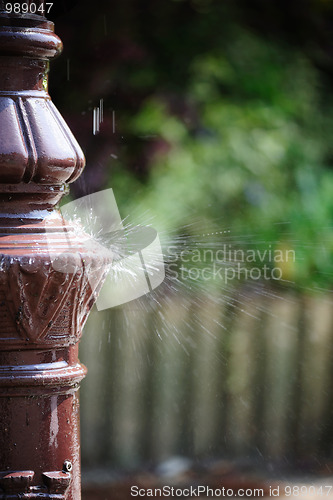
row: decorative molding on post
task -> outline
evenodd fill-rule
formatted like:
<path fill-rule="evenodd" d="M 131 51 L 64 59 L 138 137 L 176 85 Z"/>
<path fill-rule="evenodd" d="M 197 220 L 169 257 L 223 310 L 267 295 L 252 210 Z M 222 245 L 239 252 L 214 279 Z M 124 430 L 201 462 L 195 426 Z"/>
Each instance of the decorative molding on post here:
<path fill-rule="evenodd" d="M 98 247 L 87 243 L 90 237 L 78 233 L 62 219 L 57 204 L 67 189 L 67 183 L 74 181 L 81 173 L 85 160 L 81 150 L 66 124 L 50 99 L 47 89 L 49 59 L 59 54 L 62 47 L 61 41 L 54 33 L 54 25 L 43 16 L 28 14 L 7 14 L 3 0 L 0 4 L 0 472 L 0 498 L 50 498 L 76 500 L 80 498 L 79 406 L 77 389 L 87 370 L 78 362 L 78 347 L 83 325 L 103 279 L 105 264 Z M 61 272 L 52 264 L 69 246 L 72 263 L 68 271 Z M 70 464 L 70 470 L 63 468 L 63 464 Z"/>

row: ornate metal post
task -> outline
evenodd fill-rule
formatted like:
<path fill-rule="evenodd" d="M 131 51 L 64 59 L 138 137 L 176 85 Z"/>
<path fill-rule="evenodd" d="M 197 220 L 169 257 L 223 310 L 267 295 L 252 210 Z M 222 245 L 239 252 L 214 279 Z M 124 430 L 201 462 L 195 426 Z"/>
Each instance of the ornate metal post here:
<path fill-rule="evenodd" d="M 32 6 L 33 2 L 14 2 L 21 7 L 9 14 L 6 5 L 13 2 L 0 1 L 0 498 L 12 499 L 27 498 L 31 499 L 50 498 L 76 500 L 80 499 L 80 462 L 78 386 L 86 371 L 78 360 L 78 343 L 84 321 L 94 301 L 96 289 L 102 278 L 103 269 L 99 252 L 95 248 L 85 249 L 85 235 L 77 233 L 64 222 L 56 206 L 66 190 L 66 185 L 76 179 L 84 167 L 84 155 L 47 93 L 48 60 L 61 52 L 61 40 L 54 34 L 53 25 L 42 14 L 22 13 L 23 4 Z M 60 255 L 67 250 L 69 244 L 71 248 L 67 267 L 56 265 Z M 43 4 L 36 0 L 35 5 Z"/>

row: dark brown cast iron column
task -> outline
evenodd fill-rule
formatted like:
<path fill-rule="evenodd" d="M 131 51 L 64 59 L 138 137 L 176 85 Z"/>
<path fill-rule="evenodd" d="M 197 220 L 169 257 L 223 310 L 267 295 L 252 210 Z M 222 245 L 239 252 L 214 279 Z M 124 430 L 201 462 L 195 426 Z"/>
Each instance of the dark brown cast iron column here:
<path fill-rule="evenodd" d="M 80 462 L 78 386 L 86 371 L 78 360 L 78 346 L 83 324 L 94 301 L 96 289 L 101 283 L 103 269 L 99 252 L 91 247 L 86 251 L 84 234 L 79 234 L 64 222 L 56 206 L 66 190 L 66 185 L 76 179 L 84 167 L 84 158 L 81 150 L 47 93 L 48 60 L 61 52 L 61 40 L 53 33 L 53 24 L 43 16 L 30 14 L 9 14 L 5 12 L 6 2 L 0 2 L 0 346 L 0 499 L 45 498 L 80 500 Z M 66 268 L 60 255 L 67 251 L 71 245 Z"/>

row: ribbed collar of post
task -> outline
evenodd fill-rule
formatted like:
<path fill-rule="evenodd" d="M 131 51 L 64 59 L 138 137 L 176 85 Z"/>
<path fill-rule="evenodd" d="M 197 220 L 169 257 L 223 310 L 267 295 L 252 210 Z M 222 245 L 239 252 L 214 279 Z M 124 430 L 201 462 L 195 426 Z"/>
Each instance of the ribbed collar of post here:
<path fill-rule="evenodd" d="M 36 9 L 42 5 L 38 0 L 34 3 L 25 1 L 11 2 L 0 0 L 0 55 L 15 55 L 19 56 L 32 57 L 36 59 L 49 59 L 59 55 L 62 49 L 62 43 L 58 36 L 54 34 L 54 23 L 46 19 L 44 15 L 35 14 L 29 12 L 24 14 L 23 6 L 29 8 L 32 4 L 36 5 Z M 14 12 L 15 5 L 17 12 Z"/>

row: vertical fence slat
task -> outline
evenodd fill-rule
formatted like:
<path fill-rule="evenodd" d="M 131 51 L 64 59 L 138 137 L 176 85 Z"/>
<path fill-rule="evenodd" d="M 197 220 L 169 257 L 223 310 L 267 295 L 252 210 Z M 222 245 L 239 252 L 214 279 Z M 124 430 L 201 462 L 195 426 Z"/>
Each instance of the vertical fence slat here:
<path fill-rule="evenodd" d="M 150 361 L 147 357 L 148 347 L 154 342 L 153 333 L 149 331 L 149 313 L 142 309 L 137 309 L 132 303 L 118 309 L 118 321 L 116 327 L 117 345 L 115 345 L 117 361 L 119 369 L 116 375 L 117 406 L 114 410 L 113 421 L 115 433 L 112 445 L 116 461 L 123 466 L 131 466 L 138 465 L 142 459 L 143 451 L 143 437 L 145 433 L 144 427 L 147 411 L 151 411 L 146 406 L 145 393 L 149 372 Z"/>
<path fill-rule="evenodd" d="M 253 297 L 238 311 L 237 318 L 233 326 L 231 342 L 229 376 L 226 382 L 230 401 L 228 410 L 227 429 L 229 445 L 234 454 L 246 453 L 251 451 L 252 438 L 255 431 L 254 425 L 255 407 L 253 395 L 253 385 L 255 377 L 255 345 L 257 332 L 259 328 L 261 316 L 258 309 L 259 301 Z"/>
<path fill-rule="evenodd" d="M 266 436 L 265 443 L 266 456 L 272 459 L 278 459 L 287 455 L 289 450 L 288 443 L 288 429 L 290 416 L 293 406 L 292 398 L 295 376 L 295 365 L 297 350 L 297 339 L 299 312 L 297 297 L 291 294 L 286 294 L 280 299 L 271 299 L 269 306 L 269 315 L 267 323 L 266 335 L 268 364 L 266 383 L 265 406 L 265 416 L 264 431 Z"/>
<path fill-rule="evenodd" d="M 305 443 L 304 447 L 304 451 L 307 455 L 311 455 L 316 451 L 321 434 L 322 420 L 325 408 L 325 402 L 327 399 L 327 391 L 331 384 L 329 369 L 331 349 L 328 349 L 332 339 L 332 303 L 325 300 L 320 300 L 316 297 L 308 297 L 306 305 L 308 338 L 303 363 L 303 385 L 304 389 L 302 413 L 300 425 Z"/>
<path fill-rule="evenodd" d="M 189 320 L 189 310 L 190 302 L 185 297 L 178 301 L 173 301 L 164 308 L 156 325 L 161 337 L 158 347 L 155 351 L 155 374 L 156 380 L 154 397 L 155 417 L 152 427 L 151 439 L 153 450 L 152 456 L 158 461 L 173 455 L 184 454 L 188 438 L 186 434 L 184 444 L 184 410 L 190 411 L 186 404 L 186 379 L 190 378 L 187 368 L 190 364 L 188 346 L 186 341 L 188 333 L 186 324 Z"/>
<path fill-rule="evenodd" d="M 219 388 L 221 383 L 220 376 L 220 367 L 225 361 L 224 354 L 220 349 L 221 343 L 226 331 L 222 328 L 224 309 L 218 296 L 208 300 L 204 301 L 204 306 L 200 308 L 197 312 L 200 329 L 197 342 L 196 359 L 195 365 L 197 375 L 195 381 L 194 398 L 193 402 L 194 440 L 194 451 L 196 456 L 203 456 L 215 448 L 216 442 L 216 436 L 223 432 L 219 418 L 218 398 Z"/>

